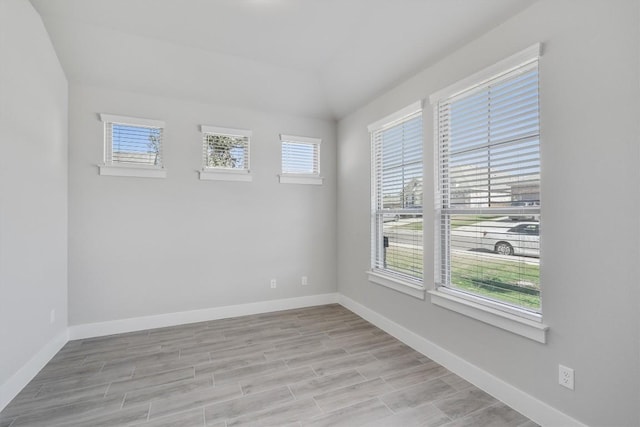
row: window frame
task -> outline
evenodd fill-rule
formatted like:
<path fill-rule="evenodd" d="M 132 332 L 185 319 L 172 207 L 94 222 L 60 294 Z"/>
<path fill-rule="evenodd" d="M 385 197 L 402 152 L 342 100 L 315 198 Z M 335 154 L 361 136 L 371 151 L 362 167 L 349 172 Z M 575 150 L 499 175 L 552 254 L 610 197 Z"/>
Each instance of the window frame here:
<path fill-rule="evenodd" d="M 453 311 L 541 343 L 546 343 L 546 336 L 549 326 L 543 323 L 542 311 L 536 313 L 516 306 L 487 299 L 475 294 L 460 291 L 446 286 L 440 280 L 442 256 L 441 244 L 445 244 L 437 231 L 435 246 L 436 251 L 434 276 L 435 282 L 434 288 L 429 293 L 433 304 Z M 438 104 L 442 101 L 451 99 L 463 93 L 485 87 L 487 83 L 518 70 L 527 64 L 536 62 L 539 67 L 539 59 L 541 55 L 541 44 L 537 43 L 511 56 L 431 95 L 429 99 L 433 107 L 434 127 L 435 180 L 434 180 L 436 203 L 435 221 L 436 231 L 441 229 L 439 206 L 441 198 L 439 157 L 441 128 Z"/>
<path fill-rule="evenodd" d="M 298 184 L 321 185 L 323 184 L 324 180 L 320 173 L 321 169 L 321 152 L 320 148 L 322 140 L 318 138 L 280 134 L 280 154 L 281 164 L 279 178 L 279 183 L 284 184 Z M 284 171 L 284 143 L 303 144 L 312 146 L 314 151 L 314 159 L 316 159 L 316 170 L 311 173 L 292 173 Z"/>
<path fill-rule="evenodd" d="M 251 182 L 252 178 L 250 166 L 251 162 L 251 146 L 252 130 L 238 129 L 204 125 L 200 125 L 202 140 L 202 167 L 199 173 L 199 180 L 234 181 Z M 245 147 L 246 153 L 245 157 L 246 167 L 240 168 L 216 167 L 207 166 L 208 161 L 207 154 L 206 139 L 207 135 L 214 135 L 247 138 Z"/>
<path fill-rule="evenodd" d="M 417 101 L 371 124 L 367 128 L 370 134 L 371 158 L 371 176 L 370 239 L 371 250 L 370 257 L 370 268 L 366 273 L 369 281 L 375 284 L 383 286 L 418 299 L 425 299 L 424 277 L 420 279 L 406 275 L 387 269 L 377 267 L 376 253 L 379 252 L 379 248 L 384 246 L 384 236 L 379 231 L 376 217 L 380 215 L 378 201 L 377 187 L 378 165 L 376 158 L 378 154 L 377 150 L 382 148 L 375 143 L 375 136 L 377 132 L 387 130 L 413 119 L 417 115 L 423 119 L 423 101 Z M 421 167 L 424 186 L 424 151 L 421 160 Z M 419 210 L 422 216 L 424 230 L 424 202 Z M 422 143 L 424 148 L 424 132 L 422 128 Z M 417 214 L 418 210 L 414 208 L 410 214 Z M 423 251 L 422 264 L 424 268 L 424 253 Z M 424 233 L 423 235 L 423 249 L 424 247 Z M 382 215 L 384 216 L 384 209 Z"/>
<path fill-rule="evenodd" d="M 99 165 L 99 174 L 105 176 L 141 177 L 150 178 L 166 178 L 166 171 L 162 154 L 164 150 L 164 135 L 165 121 L 101 113 L 99 115 L 104 127 L 103 146 L 103 162 Z M 113 141 L 112 128 L 114 124 L 121 125 L 144 128 L 160 129 L 162 133 L 159 150 L 160 154 L 160 165 L 130 164 L 107 160 L 113 156 Z"/>

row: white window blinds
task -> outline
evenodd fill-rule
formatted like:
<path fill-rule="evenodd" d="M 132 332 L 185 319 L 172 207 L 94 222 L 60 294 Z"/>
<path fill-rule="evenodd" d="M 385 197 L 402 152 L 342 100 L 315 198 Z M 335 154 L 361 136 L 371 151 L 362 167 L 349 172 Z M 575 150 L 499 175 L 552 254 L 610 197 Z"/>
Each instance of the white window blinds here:
<path fill-rule="evenodd" d="M 249 154 L 251 131 L 245 130 L 215 127 L 202 125 L 201 129 L 203 137 L 203 169 L 224 169 L 243 170 L 248 171 L 250 158 Z"/>
<path fill-rule="evenodd" d="M 439 261 L 436 270 L 436 282 L 440 285 L 489 300 L 540 313 L 539 247 L 540 211 L 540 161 L 538 83 L 538 56 L 468 89 L 438 100 L 435 105 L 438 143 L 438 177 L 436 197 L 436 217 L 439 222 Z"/>
<path fill-rule="evenodd" d="M 320 175 L 320 139 L 287 135 L 281 135 L 281 148 L 282 174 L 311 175 Z"/>
<path fill-rule="evenodd" d="M 372 148 L 372 270 L 398 277 L 415 281 L 423 281 L 423 227 L 422 218 L 423 196 L 423 146 L 422 113 L 421 109 L 404 115 L 396 120 L 388 123 L 370 127 Z"/>
<path fill-rule="evenodd" d="M 104 159 L 106 165 L 123 165 L 152 167 L 161 168 L 163 164 L 162 159 L 162 150 L 164 122 L 153 120 L 101 114 L 101 118 L 105 127 L 105 148 Z"/>

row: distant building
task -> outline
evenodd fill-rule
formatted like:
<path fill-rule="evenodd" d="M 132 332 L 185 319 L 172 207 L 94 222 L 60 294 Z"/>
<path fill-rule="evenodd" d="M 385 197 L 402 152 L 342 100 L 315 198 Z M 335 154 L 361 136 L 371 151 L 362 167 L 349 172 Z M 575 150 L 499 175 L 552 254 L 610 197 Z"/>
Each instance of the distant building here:
<path fill-rule="evenodd" d="M 387 209 L 405 209 L 418 208 L 423 206 L 423 183 L 421 178 L 413 178 L 401 189 L 394 193 L 384 195 L 383 200 L 384 207 Z"/>
<path fill-rule="evenodd" d="M 476 208 L 489 206 L 496 207 L 505 207 L 512 206 L 514 202 L 539 202 L 540 189 L 539 184 L 539 175 L 514 176 L 504 172 L 499 172 L 483 167 L 466 165 L 450 168 L 450 202 L 452 206 Z"/>
<path fill-rule="evenodd" d="M 402 196 L 404 208 L 423 207 L 423 184 L 422 179 L 417 178 L 413 178 L 403 189 Z"/>

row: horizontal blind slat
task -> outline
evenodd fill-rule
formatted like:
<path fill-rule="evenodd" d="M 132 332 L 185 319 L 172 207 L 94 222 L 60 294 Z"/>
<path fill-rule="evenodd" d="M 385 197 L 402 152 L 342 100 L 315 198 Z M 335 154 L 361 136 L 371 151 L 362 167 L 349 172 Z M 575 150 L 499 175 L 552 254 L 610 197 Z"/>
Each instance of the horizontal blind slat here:
<path fill-rule="evenodd" d="M 423 269 L 422 216 L 422 179 L 423 159 L 422 116 L 420 111 L 413 115 L 383 127 L 371 133 L 372 149 L 372 177 L 373 203 L 371 268 L 380 270 L 388 274 L 412 280 L 422 280 Z M 421 224 L 419 228 L 412 224 Z"/>
<path fill-rule="evenodd" d="M 230 169 L 249 170 L 249 152 L 250 140 L 249 136 L 243 135 L 232 135 L 208 132 L 203 132 L 203 167 L 217 169 Z"/>
<path fill-rule="evenodd" d="M 105 122 L 105 136 L 107 148 L 105 151 L 105 162 L 108 164 L 120 164 L 152 166 L 162 166 L 162 143 L 163 129 L 149 126 L 144 126 L 130 125 L 122 123 Z"/>
<path fill-rule="evenodd" d="M 319 144 L 299 143 L 288 141 L 282 141 L 282 173 L 301 174 L 319 174 Z"/>

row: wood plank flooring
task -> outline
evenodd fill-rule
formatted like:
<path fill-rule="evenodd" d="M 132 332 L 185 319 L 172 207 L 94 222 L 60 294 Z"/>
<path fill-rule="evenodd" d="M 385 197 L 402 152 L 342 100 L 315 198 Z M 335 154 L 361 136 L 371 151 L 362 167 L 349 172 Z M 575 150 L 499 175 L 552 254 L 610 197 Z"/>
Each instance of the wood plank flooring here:
<path fill-rule="evenodd" d="M 536 425 L 520 414 L 339 305 L 322 306 L 241 317 L 69 342 L 0 414 L 0 427 L 43 426 L 182 426 L 215 427 L 248 426 L 448 426 L 498 426 L 531 427 Z"/>

